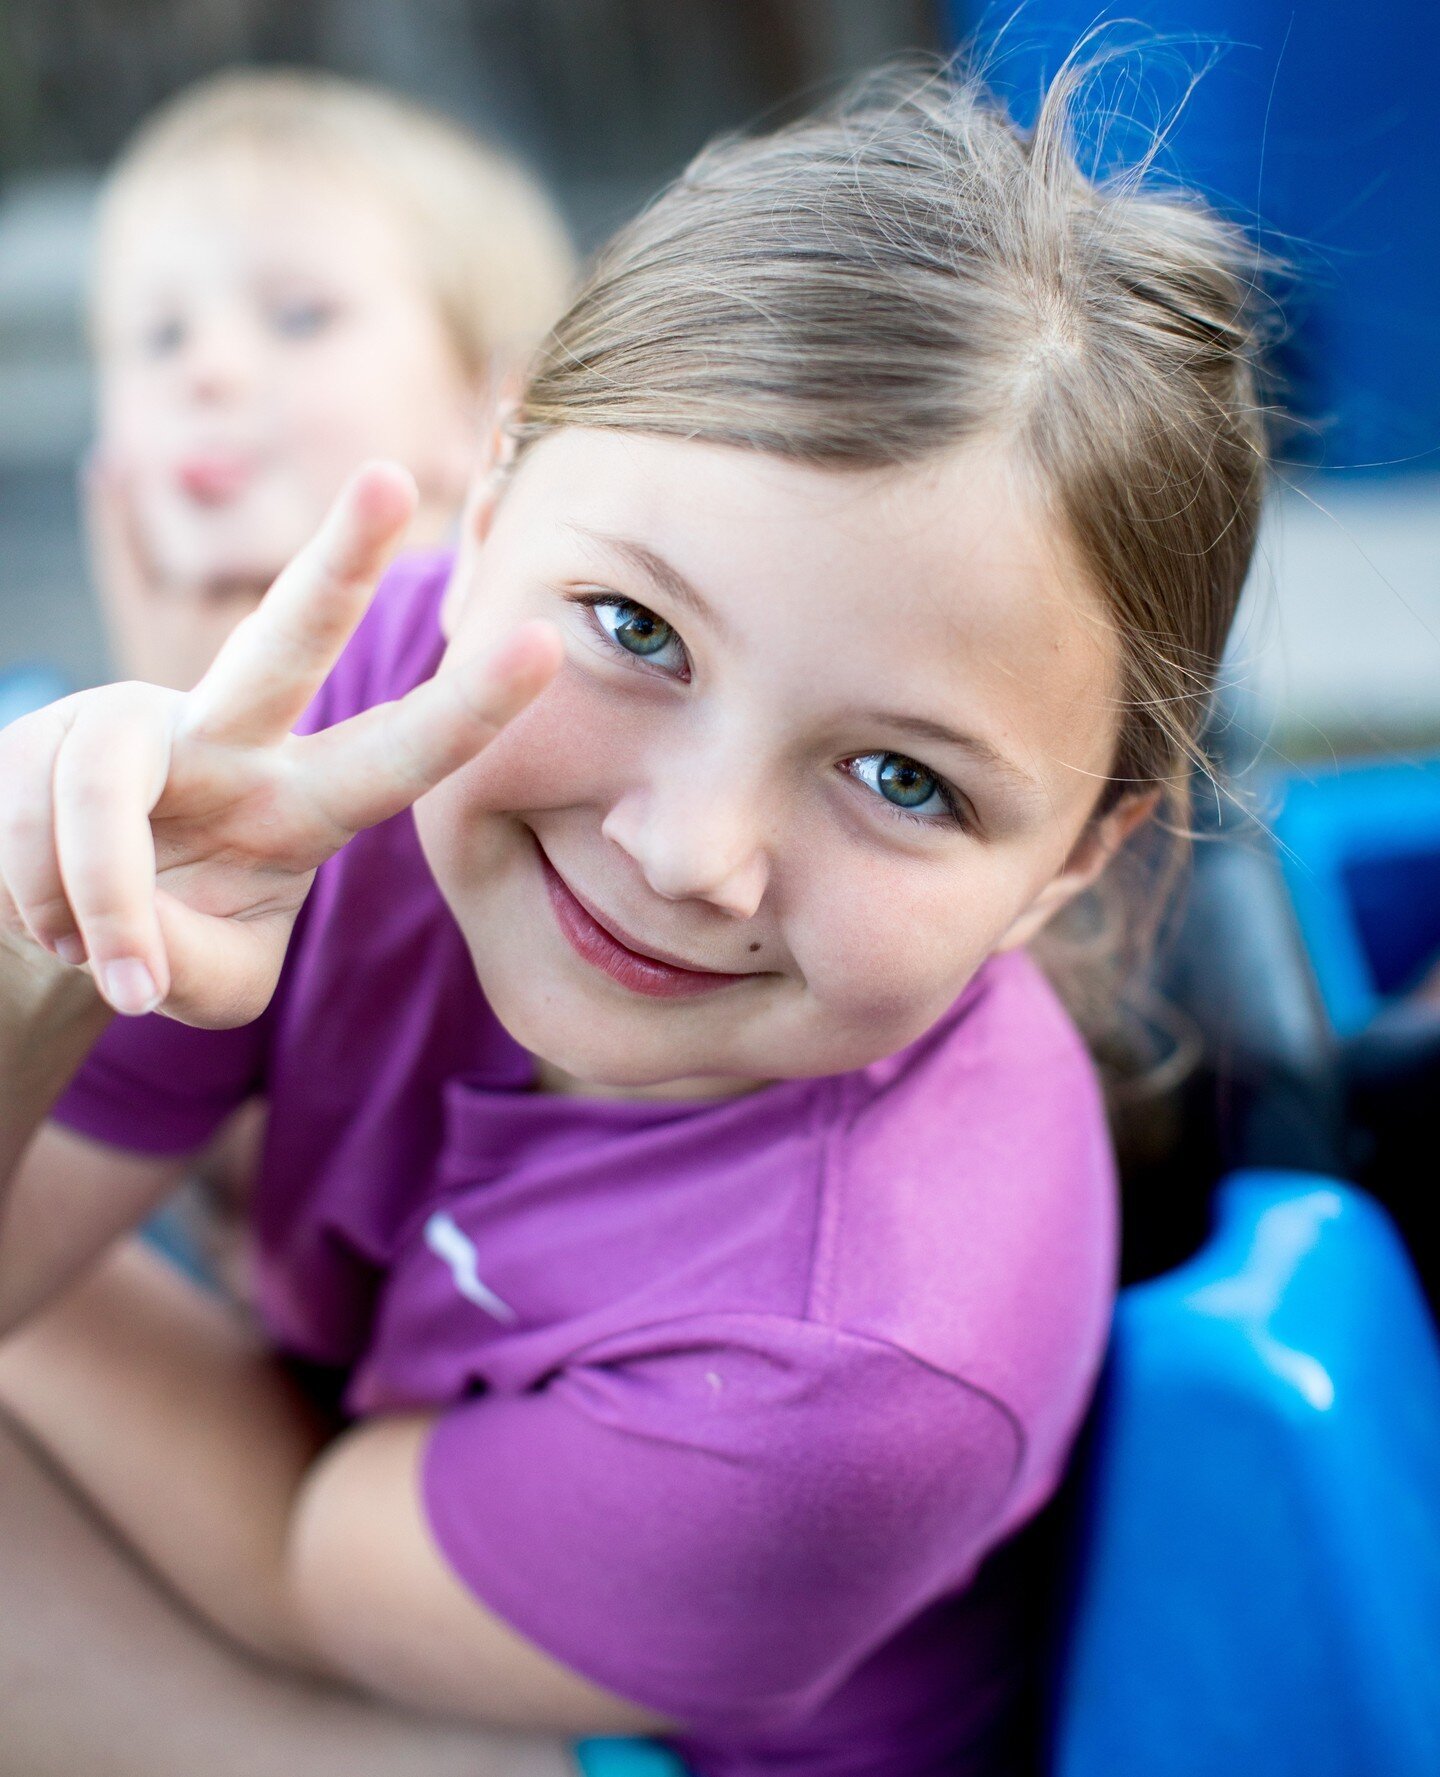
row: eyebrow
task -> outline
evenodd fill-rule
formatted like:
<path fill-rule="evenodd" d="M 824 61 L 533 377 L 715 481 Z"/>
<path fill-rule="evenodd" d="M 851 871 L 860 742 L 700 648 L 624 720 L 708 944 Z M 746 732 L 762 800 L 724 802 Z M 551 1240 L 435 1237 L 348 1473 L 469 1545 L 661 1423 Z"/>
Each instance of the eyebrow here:
<path fill-rule="evenodd" d="M 988 741 L 978 736 L 966 734 L 926 718 L 882 710 L 860 711 L 860 720 L 877 726 L 907 731 L 921 739 L 956 748 L 967 753 L 982 766 L 991 770 L 1020 790 L 1033 794 L 1040 790 L 1039 782 Z"/>
<path fill-rule="evenodd" d="M 604 548 L 644 576 L 673 604 L 699 617 L 718 633 L 727 634 L 727 625 L 713 605 L 703 597 L 690 581 L 660 555 L 645 545 L 635 540 L 594 531 L 572 522 L 566 526 L 585 542 Z"/>

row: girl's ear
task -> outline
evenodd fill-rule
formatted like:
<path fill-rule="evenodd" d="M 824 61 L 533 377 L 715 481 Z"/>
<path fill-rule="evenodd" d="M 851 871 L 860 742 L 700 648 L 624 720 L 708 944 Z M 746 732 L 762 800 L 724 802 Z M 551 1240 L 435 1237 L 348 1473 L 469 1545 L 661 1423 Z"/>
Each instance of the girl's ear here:
<path fill-rule="evenodd" d="M 1160 800 L 1159 790 L 1126 793 L 1107 813 L 1090 821 L 1077 841 L 1060 872 L 1046 884 L 1009 927 L 994 948 L 998 951 L 1017 949 L 1030 942 L 1061 909 L 1094 884 L 1134 832 L 1154 816 Z"/>
<path fill-rule="evenodd" d="M 515 441 L 507 426 L 509 409 L 496 414 L 487 432 L 467 494 L 461 526 L 459 560 L 443 597 L 439 613 L 440 628 L 447 641 L 452 636 L 463 587 L 469 583 L 470 575 L 460 570 L 471 553 L 483 545 L 489 533 L 503 488 L 514 459 Z"/>

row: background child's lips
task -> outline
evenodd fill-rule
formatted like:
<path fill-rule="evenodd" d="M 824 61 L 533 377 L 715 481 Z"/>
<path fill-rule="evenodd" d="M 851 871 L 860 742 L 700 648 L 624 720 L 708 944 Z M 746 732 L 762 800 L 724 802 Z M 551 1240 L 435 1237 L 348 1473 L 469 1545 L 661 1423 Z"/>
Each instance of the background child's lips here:
<path fill-rule="evenodd" d="M 253 479 L 257 465 L 253 455 L 234 451 L 217 450 L 191 453 L 177 463 L 175 474 L 177 483 L 184 492 L 201 504 L 224 504 L 239 496 Z"/>

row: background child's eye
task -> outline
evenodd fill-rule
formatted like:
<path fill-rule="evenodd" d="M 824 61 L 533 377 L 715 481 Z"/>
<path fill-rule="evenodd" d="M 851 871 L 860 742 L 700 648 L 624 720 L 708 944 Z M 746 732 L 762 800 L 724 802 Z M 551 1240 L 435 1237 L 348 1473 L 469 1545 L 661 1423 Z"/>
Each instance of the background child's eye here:
<path fill-rule="evenodd" d="M 274 331 L 286 339 L 301 339 L 312 337 L 329 327 L 338 316 L 338 308 L 334 303 L 320 300 L 281 302 L 271 308 L 269 318 Z"/>
<path fill-rule="evenodd" d="M 144 330 L 141 337 L 142 348 L 147 356 L 158 358 L 169 356 L 181 349 L 186 339 L 185 323 L 177 316 L 166 316 L 149 324 Z"/>
<path fill-rule="evenodd" d="M 949 819 L 964 822 L 957 794 L 943 780 L 917 761 L 895 753 L 873 753 L 852 759 L 845 765 L 849 774 L 873 791 L 899 814 L 924 820 Z"/>

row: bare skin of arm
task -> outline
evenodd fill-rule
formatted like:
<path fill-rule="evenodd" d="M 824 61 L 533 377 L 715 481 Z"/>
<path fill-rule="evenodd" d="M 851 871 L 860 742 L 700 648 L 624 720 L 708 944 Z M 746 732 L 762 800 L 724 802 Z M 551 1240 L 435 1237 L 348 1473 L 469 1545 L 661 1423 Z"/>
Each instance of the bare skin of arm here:
<path fill-rule="evenodd" d="M 167 1188 L 175 1172 L 172 1164 L 121 1159 L 52 1126 L 36 1135 L 46 1114 L 113 1015 L 87 976 L 19 944 L 0 927 L 0 1332 L 16 1323 L 63 1284 L 120 1230 L 137 1222 Z"/>
<path fill-rule="evenodd" d="M 398 1710 L 337 1685 L 300 1679 L 259 1662 L 205 1628 L 122 1542 L 30 1438 L 0 1412 L 0 1593 L 8 1602 L 0 1617 L 0 1777 L 265 1777 L 574 1777 L 574 1759 L 555 1738 L 491 1733 Z"/>

